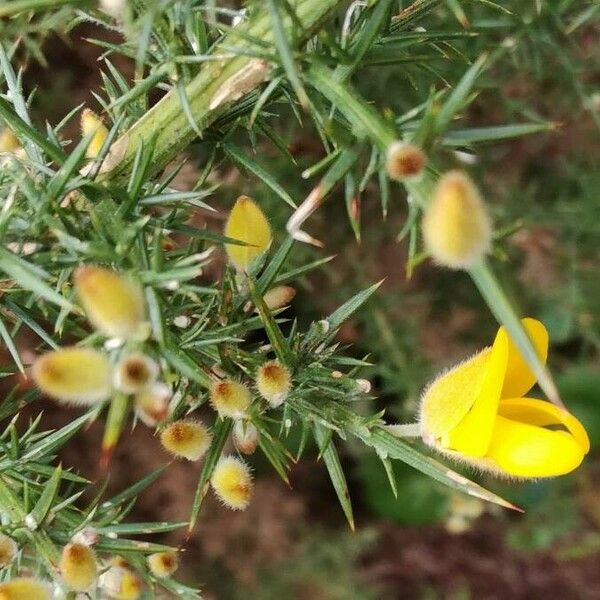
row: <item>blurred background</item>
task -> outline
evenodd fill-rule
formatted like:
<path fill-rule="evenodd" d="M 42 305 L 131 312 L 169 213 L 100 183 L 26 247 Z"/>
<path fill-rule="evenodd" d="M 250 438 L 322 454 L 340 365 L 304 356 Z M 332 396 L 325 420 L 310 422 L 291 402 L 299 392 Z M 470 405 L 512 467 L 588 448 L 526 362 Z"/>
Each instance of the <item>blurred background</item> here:
<path fill-rule="evenodd" d="M 350 532 L 324 469 L 312 451 L 291 470 L 289 490 L 261 459 L 255 459 L 256 493 L 247 512 L 233 513 L 209 499 L 191 540 L 176 532 L 165 539 L 186 545 L 182 577 L 203 587 L 205 598 L 273 600 L 463 599 L 600 598 L 600 463 L 597 449 L 600 442 L 600 169 L 600 62 L 598 4 L 582 2 L 541 3 L 514 0 L 505 28 L 493 23 L 499 11 L 476 7 L 468 15 L 472 32 L 486 32 L 455 44 L 448 51 L 463 53 L 464 61 L 444 61 L 443 54 L 426 70 L 410 64 L 362 69 L 353 82 L 381 110 L 401 114 L 415 105 L 427 89 L 457 83 L 471 60 L 493 44 L 507 49 L 486 73 L 462 123 L 467 128 L 542 119 L 556 124 L 549 132 L 478 147 L 474 153 L 439 151 L 432 159 L 439 168 L 466 167 L 479 184 L 492 208 L 497 227 L 496 263 L 502 280 L 521 313 L 544 321 L 551 336 L 550 364 L 567 406 L 585 423 L 596 449 L 572 476 L 533 483 L 479 480 L 525 510 L 521 516 L 452 492 L 399 463 L 395 467 L 400 498 L 394 499 L 380 461 L 370 452 L 352 443 L 341 446 L 358 528 Z M 335 258 L 295 285 L 297 294 L 284 316 L 298 318 L 301 327 L 329 312 L 359 290 L 384 277 L 380 291 L 339 333 L 351 356 L 368 358 L 375 366 L 360 373 L 373 385 L 373 409 L 385 409 L 389 420 L 413 422 L 422 388 L 434 374 L 489 343 L 497 326 L 466 274 L 443 271 L 424 261 L 407 276 L 407 243 L 396 239 L 406 220 L 406 203 L 400 187 L 393 187 L 387 216 L 384 220 L 377 188 L 367 187 L 351 206 L 361 235 L 350 226 L 343 191 L 337 191 L 306 225 L 311 234 L 326 242 L 324 250 L 298 245 L 292 259 L 298 265 L 335 254 Z M 65 36 L 51 36 L 44 44 L 45 65 L 32 59 L 26 69 L 26 86 L 38 89 L 33 103 L 38 121 L 55 123 L 81 102 L 98 111 L 92 92 L 101 86 L 98 59 L 102 51 L 87 38 L 116 39 L 107 32 L 84 24 Z M 279 181 L 301 199 L 312 187 L 299 173 L 322 158 L 322 147 L 313 129 L 299 126 L 288 105 L 278 104 L 271 124 L 286 142 L 290 157 L 263 141 L 252 158 L 277 173 Z M 290 209 L 253 176 L 224 161 L 209 177 L 219 187 L 209 202 L 220 210 L 216 217 L 199 212 L 197 219 L 218 230 L 238 194 L 252 195 L 268 215 L 279 240 L 283 236 Z M 133 515 L 137 520 L 186 520 L 195 488 L 198 466 L 177 462 L 139 500 Z M 119 447 L 111 478 L 115 489 L 167 461 L 147 429 L 137 428 Z M 102 430 L 97 426 L 74 440 L 63 459 L 89 476 L 99 475 L 95 453 Z M 194 184 L 206 154 L 201 143 L 189 149 L 189 160 L 173 187 L 188 189 Z M 576 23 L 562 16 L 571 5 L 590 6 L 589 16 Z M 446 7 L 436 13 L 435 28 L 456 27 L 455 15 Z M 114 56 L 112 61 L 127 78 L 133 73 L 129 61 Z M 49 418 L 61 423 L 73 415 L 52 405 Z M 223 265 L 217 260 L 205 278 L 218 279 Z M 237 143 L 251 152 L 249 141 L 241 135 Z M 76 125 L 67 133 L 77 139 Z"/>

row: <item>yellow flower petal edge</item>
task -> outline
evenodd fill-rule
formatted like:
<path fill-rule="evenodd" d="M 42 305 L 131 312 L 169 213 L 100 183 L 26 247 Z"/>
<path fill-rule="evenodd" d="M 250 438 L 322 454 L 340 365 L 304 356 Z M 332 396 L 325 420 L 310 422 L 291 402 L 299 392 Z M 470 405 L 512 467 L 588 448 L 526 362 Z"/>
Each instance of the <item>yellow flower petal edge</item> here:
<path fill-rule="evenodd" d="M 580 465 L 590 446 L 585 428 L 573 415 L 546 401 L 522 397 L 535 383 L 537 379 L 502 326 L 491 348 L 486 349 L 438 377 L 425 391 L 422 398 L 420 418 L 421 434 L 426 443 L 454 458 L 500 475 L 521 478 L 552 477 L 568 473 Z M 548 334 L 541 322 L 528 318 L 521 320 L 532 340 L 542 361 L 546 361 L 548 346 Z"/>
<path fill-rule="evenodd" d="M 255 202 L 247 196 L 240 196 L 234 206 L 227 221 L 224 233 L 227 237 L 241 241 L 249 245 L 226 244 L 226 250 L 230 261 L 237 269 L 242 271 L 247 269 L 255 258 L 265 252 L 271 244 L 271 230 L 268 222 L 264 214 Z"/>

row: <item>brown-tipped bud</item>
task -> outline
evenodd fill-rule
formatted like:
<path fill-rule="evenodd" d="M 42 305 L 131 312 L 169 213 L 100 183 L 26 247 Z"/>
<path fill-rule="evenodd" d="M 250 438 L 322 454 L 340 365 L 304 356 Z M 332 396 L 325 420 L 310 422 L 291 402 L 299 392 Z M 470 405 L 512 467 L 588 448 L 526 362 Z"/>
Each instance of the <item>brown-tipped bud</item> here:
<path fill-rule="evenodd" d="M 11 564 L 15 557 L 18 551 L 18 547 L 15 541 L 7 535 L 0 533 L 0 568 L 4 568 Z"/>
<path fill-rule="evenodd" d="M 136 600 L 142 595 L 142 582 L 139 576 L 129 568 L 124 566 L 111 566 L 100 578 L 100 586 L 112 600 Z"/>
<path fill-rule="evenodd" d="M 427 158 L 422 149 L 415 145 L 399 141 L 396 141 L 389 146 L 386 158 L 386 167 L 389 178 L 399 181 L 404 181 L 414 179 L 421 176 L 427 163 Z"/>
<path fill-rule="evenodd" d="M 172 396 L 171 389 L 165 384 L 161 382 L 156 382 L 136 394 L 134 402 L 136 415 L 146 425 L 150 427 L 155 427 L 163 421 L 169 416 L 169 404 Z"/>
<path fill-rule="evenodd" d="M 222 502 L 228 507 L 234 510 L 244 510 L 248 505 L 251 497 L 253 485 L 250 469 L 247 464 L 240 459 L 233 456 L 227 456 L 219 459 L 211 478 L 211 484 L 215 493 Z"/>
<path fill-rule="evenodd" d="M 192 461 L 199 460 L 206 452 L 210 446 L 212 440 L 212 436 L 206 427 L 200 422 L 186 419 L 173 422 L 164 428 L 160 435 L 161 442 L 164 448 L 176 457 L 182 457 Z"/>
<path fill-rule="evenodd" d="M 86 158 L 96 158 L 99 154 L 108 136 L 108 130 L 102 121 L 102 119 L 93 111 L 87 108 L 83 110 L 81 117 L 81 131 L 83 136 L 92 135 L 92 138 L 87 148 L 86 153 Z"/>
<path fill-rule="evenodd" d="M 134 339 L 139 336 L 143 326 L 145 315 L 145 304 L 141 286 L 126 276 L 106 268 L 95 266 L 83 266 L 76 270 L 74 278 L 75 287 L 86 314 L 92 325 L 107 336 L 128 339 Z"/>
<path fill-rule="evenodd" d="M 237 420 L 234 425 L 233 430 L 233 439 L 236 449 L 243 454 L 250 455 L 254 453 L 257 447 L 259 439 L 259 432 L 255 425 L 249 421 Z"/>
<path fill-rule="evenodd" d="M 450 171 L 440 178 L 431 201 L 425 211 L 422 224 L 424 240 L 427 249 L 436 262 L 444 266 L 455 269 L 466 269 L 477 263 L 490 249 L 492 230 L 490 218 L 477 188 L 466 174 L 460 171 Z"/>
<path fill-rule="evenodd" d="M 214 383 L 210 395 L 210 402 L 213 408 L 222 416 L 235 418 L 239 418 L 243 417 L 252 400 L 251 394 L 247 387 L 240 383 L 232 380 L 222 380 Z"/>
<path fill-rule="evenodd" d="M 156 362 L 146 355 L 139 353 L 134 353 L 125 356 L 119 361 L 115 367 L 114 374 L 114 385 L 117 390 L 127 394 L 132 394 L 140 392 L 155 381 L 159 373 L 159 368 Z"/>
<path fill-rule="evenodd" d="M 156 578 L 163 578 L 171 576 L 177 569 L 179 564 L 179 561 L 177 553 L 173 551 L 165 551 L 152 554 L 147 558 L 148 565 L 151 572 Z"/>
<path fill-rule="evenodd" d="M 59 566 L 61 576 L 66 585 L 72 590 L 82 592 L 87 590 L 96 582 L 98 568 L 95 554 L 91 548 L 85 545 L 77 543 L 70 543 L 63 549 Z"/>
<path fill-rule="evenodd" d="M 238 270 L 243 271 L 247 269 L 255 258 L 264 253 L 271 244 L 271 230 L 268 222 L 264 214 L 256 203 L 247 196 L 240 196 L 231 211 L 224 232 L 227 237 L 243 242 L 248 245 L 226 244 L 226 250 L 230 261 Z"/>
<path fill-rule="evenodd" d="M 112 371 L 110 363 L 105 354 L 96 350 L 76 347 L 60 349 L 43 355 L 37 359 L 32 368 L 32 376 L 39 389 L 44 393 L 59 401 L 81 405 L 89 405 L 105 400 L 110 396 L 112 388 Z"/>
<path fill-rule="evenodd" d="M 52 596 L 50 586 L 46 583 L 30 577 L 19 577 L 0 584 L 0 600 L 51 600 Z"/>
<path fill-rule="evenodd" d="M 296 294 L 296 290 L 289 286 L 276 286 L 266 292 L 263 298 L 266 305 L 270 310 L 274 310 L 280 308 L 289 304 Z"/>
<path fill-rule="evenodd" d="M 256 377 L 256 383 L 258 390 L 261 395 L 269 404 L 273 408 L 280 406 L 286 399 L 291 388 L 291 377 L 288 369 L 277 360 L 273 360 L 264 364 L 258 369 Z"/>
<path fill-rule="evenodd" d="M 18 150 L 21 146 L 19 140 L 9 128 L 4 128 L 0 133 L 0 153 L 9 152 L 14 152 Z"/>

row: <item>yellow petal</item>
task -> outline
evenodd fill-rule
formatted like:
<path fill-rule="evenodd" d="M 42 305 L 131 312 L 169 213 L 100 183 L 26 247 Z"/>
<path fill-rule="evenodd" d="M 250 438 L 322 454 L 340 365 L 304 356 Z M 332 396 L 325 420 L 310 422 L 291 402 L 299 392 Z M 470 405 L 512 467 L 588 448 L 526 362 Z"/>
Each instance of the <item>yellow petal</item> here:
<path fill-rule="evenodd" d="M 483 457 L 486 453 L 491 440 L 506 369 L 508 352 L 508 346 L 506 336 L 497 334 L 484 368 L 484 376 L 477 390 L 477 395 L 472 407 L 456 427 L 451 430 L 443 444 L 460 453 L 474 457 Z"/>
<path fill-rule="evenodd" d="M 496 421 L 492 438 L 487 455 L 501 470 L 512 476 L 526 478 L 552 477 L 569 473 L 579 466 L 583 459 L 584 453 L 580 445 L 569 433 L 562 431 L 553 431 L 532 425 L 521 423 L 498 415 Z"/>
<path fill-rule="evenodd" d="M 73 347 L 60 349 L 41 356 L 34 364 L 32 368 L 32 375 L 35 382 L 42 392 L 58 400 L 77 404 L 88 405 L 105 400 L 109 397 L 112 387 L 112 378 L 111 367 L 108 359 L 102 352 L 91 349 Z"/>
<path fill-rule="evenodd" d="M 473 405 L 481 388 L 486 375 L 486 365 L 491 352 L 491 348 L 487 348 L 443 374 L 431 383 L 422 396 L 421 405 L 420 422 L 424 441 L 435 445 L 435 441 L 441 438 L 458 425 Z"/>
<path fill-rule="evenodd" d="M 109 131 L 103 123 L 100 117 L 93 111 L 85 108 L 81 115 L 81 130 L 83 136 L 92 135 L 92 138 L 87 148 L 86 153 L 86 158 L 96 158 L 99 154 L 105 141 L 108 136 Z"/>
<path fill-rule="evenodd" d="M 226 250 L 232 264 L 239 270 L 245 270 L 255 258 L 267 250 L 271 242 L 271 232 L 269 224 L 264 214 L 252 199 L 246 196 L 241 196 L 236 202 L 231 212 L 224 231 L 225 236 L 250 244 L 246 246 L 226 244 Z"/>
<path fill-rule="evenodd" d="M 582 424 L 575 416 L 551 403 L 546 401 L 530 398 L 502 399 L 499 405 L 498 414 L 509 419 L 541 427 L 546 427 L 556 425 L 562 425 L 570 432 L 585 454 L 589 453 L 590 443 L 588 435 Z"/>
<path fill-rule="evenodd" d="M 508 339 L 508 361 L 505 380 L 501 395 L 502 398 L 516 398 L 524 396 L 533 386 L 536 381 L 536 377 L 531 369 L 519 351 L 516 345 L 509 337 L 505 328 L 501 327 L 498 334 L 504 336 Z M 525 318 L 520 321 L 528 333 L 541 360 L 545 364 L 547 358 L 548 346 L 548 334 L 544 326 L 541 322 L 531 318 Z"/>
<path fill-rule="evenodd" d="M 74 278 L 76 290 L 90 322 L 105 335 L 130 339 L 139 334 L 145 315 L 145 305 L 141 287 L 126 276 L 106 268 L 95 266 L 84 266 L 77 269 Z"/>
<path fill-rule="evenodd" d="M 49 586 L 35 579 L 27 577 L 19 577 L 0 584 L 0 600 L 51 600 L 52 596 Z"/>

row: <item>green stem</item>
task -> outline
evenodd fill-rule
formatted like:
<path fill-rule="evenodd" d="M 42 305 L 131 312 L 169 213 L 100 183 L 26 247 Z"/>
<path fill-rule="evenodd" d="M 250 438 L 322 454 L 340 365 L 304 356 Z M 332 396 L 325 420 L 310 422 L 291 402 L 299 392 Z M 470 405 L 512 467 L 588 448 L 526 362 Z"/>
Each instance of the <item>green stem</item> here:
<path fill-rule="evenodd" d="M 268 10 L 264 7 L 249 20 L 235 27 L 213 50 L 213 54 L 226 56 L 223 60 L 207 62 L 198 74 L 184 87 L 194 124 L 187 118 L 176 89 L 172 90 L 115 142 L 103 168 L 101 179 L 108 180 L 118 177 L 125 177 L 130 170 L 140 144 L 147 145 L 152 138 L 157 137 L 151 169 L 155 174 L 163 168 L 197 136 L 196 131 L 203 132 L 235 102 L 241 100 L 256 88 L 271 77 L 271 67 L 265 60 L 250 56 L 242 55 L 227 57 L 232 46 L 252 52 L 251 38 L 274 44 L 274 34 Z M 294 32 L 296 38 L 303 42 L 309 39 L 318 29 L 321 23 L 339 6 L 346 3 L 342 0 L 296 0 L 293 7 L 303 30 Z M 287 13 L 281 16 L 287 31 L 292 31 L 293 24 Z"/>

